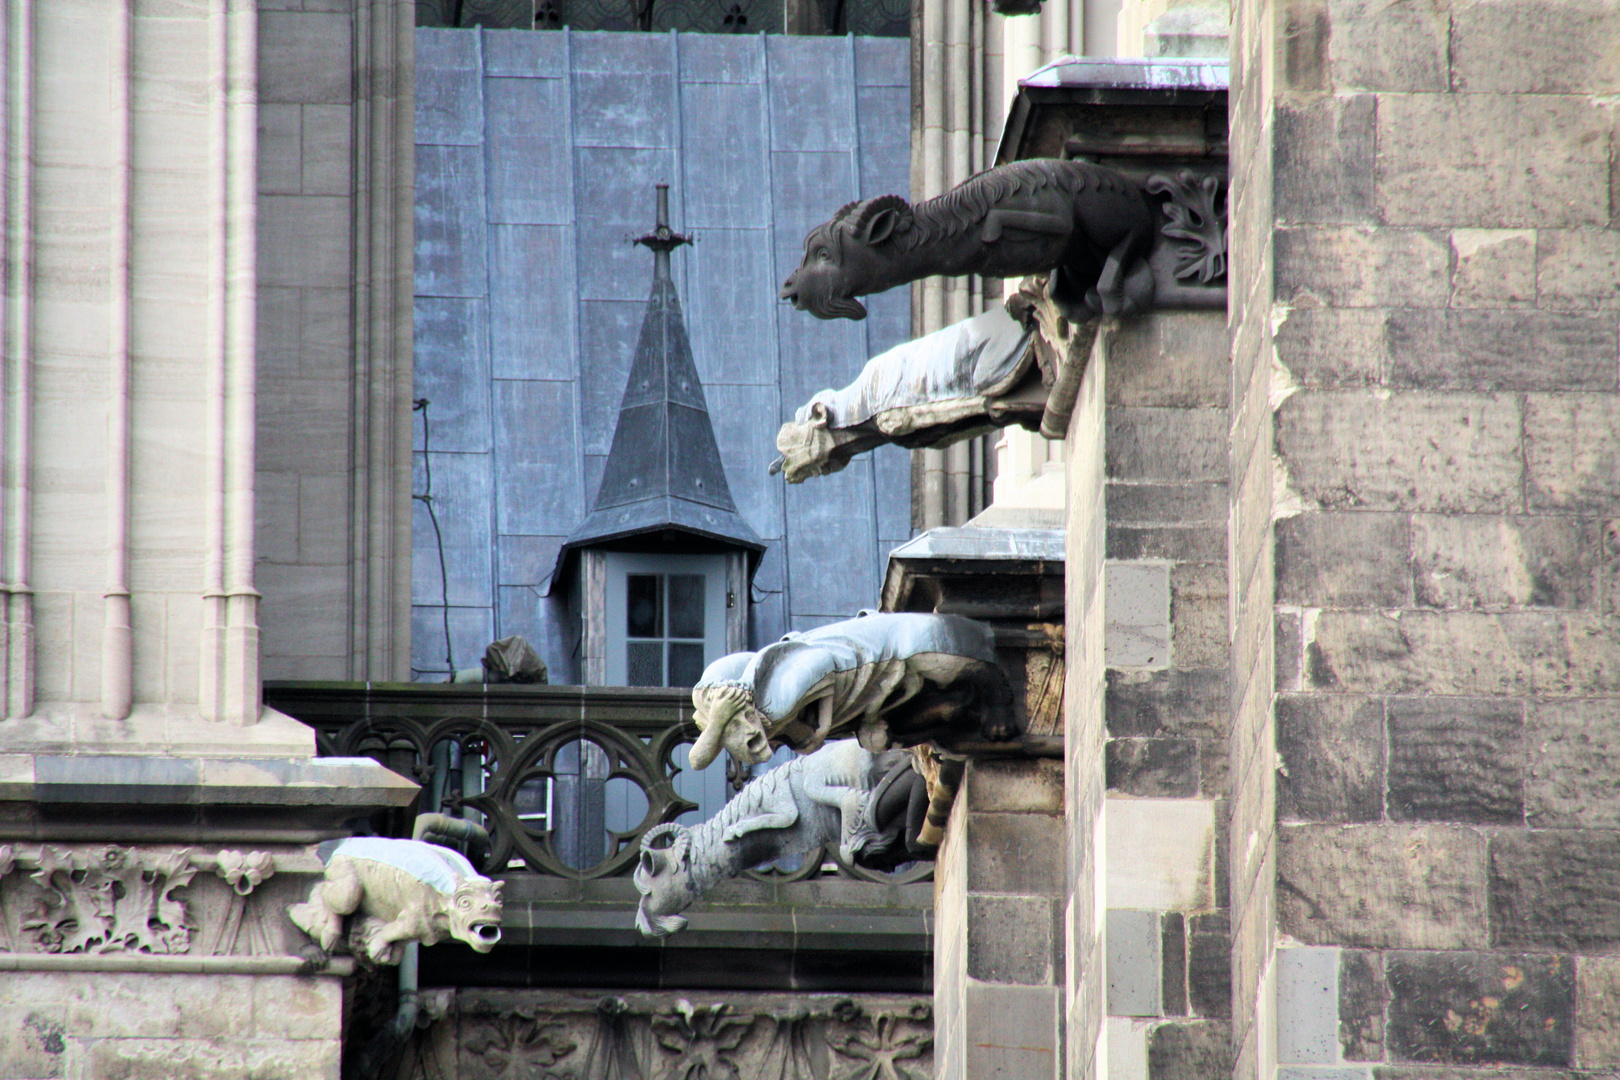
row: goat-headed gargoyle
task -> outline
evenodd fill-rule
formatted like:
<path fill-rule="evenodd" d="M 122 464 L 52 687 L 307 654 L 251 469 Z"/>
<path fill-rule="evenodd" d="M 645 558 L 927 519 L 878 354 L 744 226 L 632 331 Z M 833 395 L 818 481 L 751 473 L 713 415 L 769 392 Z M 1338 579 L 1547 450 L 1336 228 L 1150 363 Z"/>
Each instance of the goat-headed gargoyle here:
<path fill-rule="evenodd" d="M 1140 185 L 1115 170 L 1085 162 L 1030 158 L 979 173 L 944 195 L 913 205 L 894 195 L 850 203 L 807 235 L 803 263 L 786 281 L 779 295 L 820 318 L 864 318 L 867 309 L 854 297 L 880 292 L 932 275 L 1015 278 L 1050 272 L 1047 289 L 1054 300 L 1101 315 L 1130 315 L 1152 306 L 1155 279 L 1146 260 L 1154 237 L 1155 217 Z"/>
<path fill-rule="evenodd" d="M 929 802 L 924 782 L 907 751 L 870 752 L 853 740 L 836 740 L 809 754 L 798 756 L 751 781 L 712 818 L 695 826 L 673 823 L 656 826 L 644 835 L 633 881 L 642 895 L 635 922 L 643 935 L 661 937 L 682 929 L 687 921 L 681 913 L 716 884 L 762 864 L 830 845 L 837 846 L 845 859 L 873 869 L 889 869 L 908 859 L 933 859 L 936 848 L 920 841 Z"/>
<path fill-rule="evenodd" d="M 324 878 L 312 888 L 308 901 L 290 906 L 287 913 L 294 925 L 310 936 L 323 952 L 330 954 L 341 936 L 343 917 L 358 913 L 349 934 L 351 951 L 374 964 L 398 964 L 404 944 L 413 940 L 429 946 L 451 936 L 481 953 L 488 953 L 500 939 L 501 883 L 479 875 L 468 860 L 458 852 L 423 841 L 373 837 L 354 837 L 321 845 L 319 851 L 326 864 Z"/>
<path fill-rule="evenodd" d="M 709 665 L 694 688 L 695 721 L 701 732 L 688 754 L 692 768 L 705 768 L 724 747 L 739 763 L 756 764 L 769 759 L 774 744 L 785 744 L 803 753 L 817 750 L 829 736 L 854 733 L 869 752 L 939 739 L 982 738 L 998 742 L 1018 734 L 1007 679 L 995 660 L 993 635 L 986 625 L 956 615 L 884 613 L 864 615 L 786 637 L 762 650 L 728 655 Z"/>

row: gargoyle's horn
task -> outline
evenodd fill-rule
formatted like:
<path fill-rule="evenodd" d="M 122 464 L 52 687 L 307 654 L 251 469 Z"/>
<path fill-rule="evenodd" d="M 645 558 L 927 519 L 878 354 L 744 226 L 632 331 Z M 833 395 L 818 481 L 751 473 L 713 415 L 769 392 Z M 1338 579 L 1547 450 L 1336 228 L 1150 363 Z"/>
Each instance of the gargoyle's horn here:
<path fill-rule="evenodd" d="M 867 202 L 851 224 L 851 228 L 857 234 L 861 233 L 877 214 L 885 210 L 892 209 L 901 214 L 910 209 L 906 200 L 896 195 L 884 195 Z"/>
<path fill-rule="evenodd" d="M 859 200 L 845 204 L 834 213 L 829 224 L 835 224 L 845 218 L 861 204 Z"/>

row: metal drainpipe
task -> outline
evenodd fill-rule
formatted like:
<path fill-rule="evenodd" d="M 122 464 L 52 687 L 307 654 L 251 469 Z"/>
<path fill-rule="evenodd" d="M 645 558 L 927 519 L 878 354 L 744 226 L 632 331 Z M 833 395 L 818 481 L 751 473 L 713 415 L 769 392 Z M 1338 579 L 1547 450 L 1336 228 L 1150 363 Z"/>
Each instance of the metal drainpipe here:
<path fill-rule="evenodd" d="M 385 1070 L 401 1052 L 415 1026 L 420 1008 L 419 979 L 419 943 L 414 941 L 405 944 L 398 970 L 398 1007 L 395 1015 L 383 1029 L 368 1043 L 357 1064 L 357 1077 L 361 1080 L 379 1080 Z"/>

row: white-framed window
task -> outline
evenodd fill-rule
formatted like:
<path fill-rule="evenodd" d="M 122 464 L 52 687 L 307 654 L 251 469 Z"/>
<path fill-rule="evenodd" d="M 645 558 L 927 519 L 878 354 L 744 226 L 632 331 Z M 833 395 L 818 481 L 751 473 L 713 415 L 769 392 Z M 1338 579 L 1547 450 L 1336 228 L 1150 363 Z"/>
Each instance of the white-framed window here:
<path fill-rule="evenodd" d="M 669 554 L 606 552 L 605 666 L 607 686 L 694 686 L 706 665 L 725 654 L 727 615 L 726 556 L 718 554 Z"/>

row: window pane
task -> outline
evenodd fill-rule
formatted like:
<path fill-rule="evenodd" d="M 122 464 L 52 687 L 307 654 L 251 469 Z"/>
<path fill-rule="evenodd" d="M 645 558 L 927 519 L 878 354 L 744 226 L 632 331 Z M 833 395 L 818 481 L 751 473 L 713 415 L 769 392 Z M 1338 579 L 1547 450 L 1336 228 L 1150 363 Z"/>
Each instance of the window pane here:
<path fill-rule="evenodd" d="M 662 575 L 630 574 L 627 578 L 627 635 L 631 637 L 662 637 Z M 639 685 L 660 685 L 660 682 L 636 684 Z"/>
<path fill-rule="evenodd" d="M 669 600 L 669 637 L 676 638 L 702 639 L 704 635 L 705 611 L 705 579 L 703 575 L 674 574 L 668 576 Z"/>
<path fill-rule="evenodd" d="M 663 676 L 662 651 L 663 647 L 662 642 L 628 642 L 626 648 L 627 670 L 627 685 L 636 686 L 665 686 Z"/>
<path fill-rule="evenodd" d="M 704 666 L 704 649 L 701 643 L 682 643 L 670 642 L 669 647 L 669 685 L 676 687 L 689 687 L 696 684 L 702 673 Z"/>

